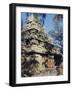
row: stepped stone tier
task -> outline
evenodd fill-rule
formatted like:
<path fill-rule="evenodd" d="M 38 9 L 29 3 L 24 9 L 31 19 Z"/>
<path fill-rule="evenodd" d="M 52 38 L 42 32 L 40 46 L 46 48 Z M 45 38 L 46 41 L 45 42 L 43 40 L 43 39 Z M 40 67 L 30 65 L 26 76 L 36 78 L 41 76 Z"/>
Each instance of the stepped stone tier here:
<path fill-rule="evenodd" d="M 49 75 L 51 76 L 56 75 L 54 76 L 58 75 L 62 75 L 63 74 L 62 59 L 62 55 L 60 51 L 60 48 L 54 46 L 46 33 L 44 31 L 42 26 L 35 18 L 33 14 L 28 18 L 28 19 L 25 26 L 22 28 L 21 33 L 21 76 L 23 77 L 38 76 L 49 76 Z"/>
<path fill-rule="evenodd" d="M 29 17 L 26 23 L 27 23 L 23 28 L 22 32 L 27 31 L 31 29 L 31 30 L 34 29 L 38 31 L 39 31 L 43 28 L 41 28 L 42 26 L 41 25 L 37 20 L 37 18 L 36 20 L 32 14 L 30 17 L 29 15 Z"/>

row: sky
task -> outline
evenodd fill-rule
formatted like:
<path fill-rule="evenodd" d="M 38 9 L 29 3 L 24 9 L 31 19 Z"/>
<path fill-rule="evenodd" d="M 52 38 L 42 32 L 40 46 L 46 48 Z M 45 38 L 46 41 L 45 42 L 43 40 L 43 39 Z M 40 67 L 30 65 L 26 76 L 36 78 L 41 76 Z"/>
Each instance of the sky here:
<path fill-rule="evenodd" d="M 53 30 L 54 23 L 53 22 L 53 17 L 57 14 L 46 14 L 46 16 L 44 24 L 44 27 L 47 33 L 48 32 L 51 30 Z M 26 20 L 26 14 L 27 13 L 23 12 L 21 14 L 21 22 L 22 20 L 24 24 Z"/>

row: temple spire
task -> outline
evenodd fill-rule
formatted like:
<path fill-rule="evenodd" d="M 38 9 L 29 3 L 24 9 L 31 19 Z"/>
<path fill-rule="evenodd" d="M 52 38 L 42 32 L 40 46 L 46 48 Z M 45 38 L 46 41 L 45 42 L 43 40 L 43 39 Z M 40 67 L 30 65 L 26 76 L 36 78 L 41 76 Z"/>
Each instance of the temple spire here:
<path fill-rule="evenodd" d="M 28 17 L 28 21 L 34 21 L 34 14 L 32 14 Z"/>

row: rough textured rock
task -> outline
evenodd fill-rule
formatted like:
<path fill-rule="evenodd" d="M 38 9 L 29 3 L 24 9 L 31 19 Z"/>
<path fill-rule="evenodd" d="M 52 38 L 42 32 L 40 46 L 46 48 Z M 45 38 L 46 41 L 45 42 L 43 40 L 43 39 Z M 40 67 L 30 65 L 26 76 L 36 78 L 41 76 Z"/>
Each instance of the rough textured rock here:
<path fill-rule="evenodd" d="M 21 76 L 23 77 L 38 76 L 44 76 L 49 75 L 47 76 L 51 75 L 51 76 L 55 75 L 59 75 L 61 74 L 62 76 L 63 72 L 63 67 L 58 65 L 58 68 L 56 68 L 55 64 L 57 61 L 61 63 L 62 62 L 61 59 L 63 58 L 59 59 L 59 61 L 54 59 L 54 56 L 58 54 L 60 54 L 60 52 L 59 48 L 57 48 L 53 45 L 49 39 L 47 34 L 43 31 L 42 26 L 37 22 L 33 16 L 31 18 L 30 16 L 26 24 L 22 30 L 21 35 Z"/>

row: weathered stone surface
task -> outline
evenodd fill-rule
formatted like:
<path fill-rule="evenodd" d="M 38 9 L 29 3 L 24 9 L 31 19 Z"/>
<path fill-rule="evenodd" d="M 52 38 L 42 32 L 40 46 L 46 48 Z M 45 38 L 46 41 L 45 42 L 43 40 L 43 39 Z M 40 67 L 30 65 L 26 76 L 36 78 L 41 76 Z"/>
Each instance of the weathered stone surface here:
<path fill-rule="evenodd" d="M 55 59 L 58 54 L 60 58 L 61 57 L 63 56 L 60 53 L 60 48 L 55 47 L 50 40 L 48 36 L 43 30 L 41 25 L 37 22 L 33 16 L 30 18 L 29 16 L 29 18 L 26 25 L 23 29 L 21 33 L 21 73 L 22 77 L 37 76 L 45 76 L 62 75 L 63 73 L 63 65 L 58 65 L 58 67 L 55 66 L 55 63 L 59 63 L 63 62 L 60 60 L 63 58 L 61 58 L 58 60 L 56 59 L 55 61 Z"/>

